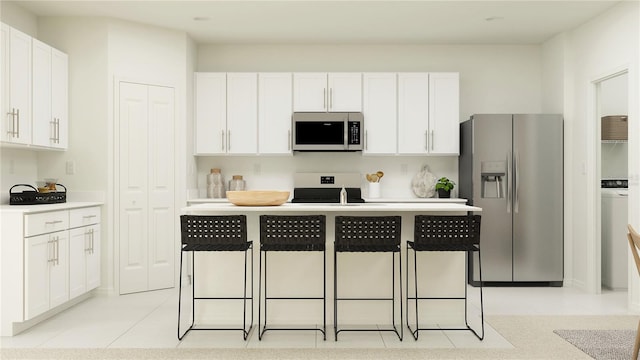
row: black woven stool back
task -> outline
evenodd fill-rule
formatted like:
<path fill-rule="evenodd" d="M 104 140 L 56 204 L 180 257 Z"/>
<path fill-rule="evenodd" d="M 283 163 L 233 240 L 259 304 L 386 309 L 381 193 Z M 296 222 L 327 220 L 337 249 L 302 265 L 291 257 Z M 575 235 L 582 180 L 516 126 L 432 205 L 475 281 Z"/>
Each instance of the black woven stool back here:
<path fill-rule="evenodd" d="M 183 251 L 244 251 L 251 245 L 247 241 L 246 215 L 222 216 L 180 215 L 181 225 L 181 238 Z"/>
<path fill-rule="evenodd" d="M 322 215 L 290 216 L 280 216 L 262 215 L 260 218 L 260 242 L 261 250 L 266 251 L 323 251 L 325 248 L 326 234 L 326 217 Z"/>
<path fill-rule="evenodd" d="M 401 216 L 395 216 L 369 217 L 367 216 L 335 216 L 335 249 L 339 252 L 395 252 L 400 250 L 401 232 Z"/>
<path fill-rule="evenodd" d="M 414 236 L 415 244 L 413 244 L 414 249 L 420 251 L 477 251 L 480 243 L 480 233 L 481 215 L 445 216 L 437 216 L 417 215 L 415 218 Z"/>

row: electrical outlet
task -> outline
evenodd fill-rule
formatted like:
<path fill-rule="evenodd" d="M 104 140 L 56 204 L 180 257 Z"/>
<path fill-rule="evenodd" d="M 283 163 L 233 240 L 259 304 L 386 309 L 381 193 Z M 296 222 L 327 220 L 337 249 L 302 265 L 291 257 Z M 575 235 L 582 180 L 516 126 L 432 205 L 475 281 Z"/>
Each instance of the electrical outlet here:
<path fill-rule="evenodd" d="M 73 161 L 67 161 L 66 164 L 66 173 L 67 175 L 71 175 L 75 174 L 75 162 Z"/>

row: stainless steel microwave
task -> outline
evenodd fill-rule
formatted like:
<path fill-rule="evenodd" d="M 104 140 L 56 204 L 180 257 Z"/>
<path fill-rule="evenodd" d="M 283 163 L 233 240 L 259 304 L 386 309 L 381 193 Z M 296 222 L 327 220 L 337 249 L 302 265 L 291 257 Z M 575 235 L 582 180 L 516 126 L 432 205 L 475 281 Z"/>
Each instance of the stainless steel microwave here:
<path fill-rule="evenodd" d="M 293 142 L 293 151 L 359 151 L 363 150 L 363 114 L 359 112 L 339 113 L 317 112 L 295 112 L 292 116 Z"/>

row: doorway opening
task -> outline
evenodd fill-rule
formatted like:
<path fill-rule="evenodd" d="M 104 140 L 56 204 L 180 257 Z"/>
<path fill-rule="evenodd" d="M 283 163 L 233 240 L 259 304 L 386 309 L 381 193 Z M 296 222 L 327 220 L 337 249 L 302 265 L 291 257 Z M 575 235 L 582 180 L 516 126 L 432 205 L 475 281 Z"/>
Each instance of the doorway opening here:
<path fill-rule="evenodd" d="M 596 89 L 596 119 L 597 138 L 600 142 L 596 146 L 597 172 L 599 179 L 600 195 L 596 200 L 597 212 L 597 218 L 600 222 L 600 231 L 596 233 L 596 243 L 600 248 L 599 265 L 599 290 L 628 292 L 628 260 L 628 245 L 626 241 L 626 231 L 628 203 L 628 145 L 627 141 L 628 115 L 628 71 L 625 70 L 599 80 L 595 83 Z"/>

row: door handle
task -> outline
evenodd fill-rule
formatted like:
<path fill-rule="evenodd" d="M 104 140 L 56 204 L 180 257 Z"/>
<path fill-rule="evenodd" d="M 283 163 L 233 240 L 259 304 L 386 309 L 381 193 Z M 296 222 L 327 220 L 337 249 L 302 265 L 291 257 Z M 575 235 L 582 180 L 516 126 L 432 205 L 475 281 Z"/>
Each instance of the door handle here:
<path fill-rule="evenodd" d="M 49 240 L 48 242 L 47 240 L 48 253 L 48 257 L 47 262 L 50 263 L 54 263 L 55 261 L 55 255 L 54 240 Z"/>
<path fill-rule="evenodd" d="M 227 130 L 227 150 L 229 151 L 231 150 L 230 139 L 231 139 L 230 134 L 231 133 L 230 130 Z"/>
<path fill-rule="evenodd" d="M 434 148 L 434 130 L 431 130 L 431 149 L 433 152 Z"/>
<path fill-rule="evenodd" d="M 16 124 L 16 137 L 20 138 L 20 108 L 16 109 L 16 119 L 17 117 Z"/>
<path fill-rule="evenodd" d="M 332 109 L 333 107 L 333 99 L 332 88 L 330 88 L 329 91 L 329 109 Z"/>
<path fill-rule="evenodd" d="M 425 150 L 428 151 L 429 151 L 429 132 L 427 129 L 425 132 Z"/>
<path fill-rule="evenodd" d="M 52 121 L 50 121 L 51 127 L 51 132 L 50 140 L 54 142 L 55 144 L 56 136 L 56 126 L 55 119 L 54 117 Z"/>
<path fill-rule="evenodd" d="M 221 150 L 224 151 L 225 149 L 225 139 L 224 130 L 221 130 Z"/>
<path fill-rule="evenodd" d="M 507 209 L 507 213 L 511 213 L 511 209 L 512 205 L 511 203 L 512 197 L 512 156 L 510 151 L 508 151 L 507 154 L 507 161 L 506 159 L 507 165 L 507 192 L 506 197 Z"/>
<path fill-rule="evenodd" d="M 517 213 L 519 212 L 519 185 L 520 181 L 519 170 L 519 155 L 517 151 L 515 151 L 514 154 L 514 177 L 515 181 L 514 202 L 514 212 Z"/>

